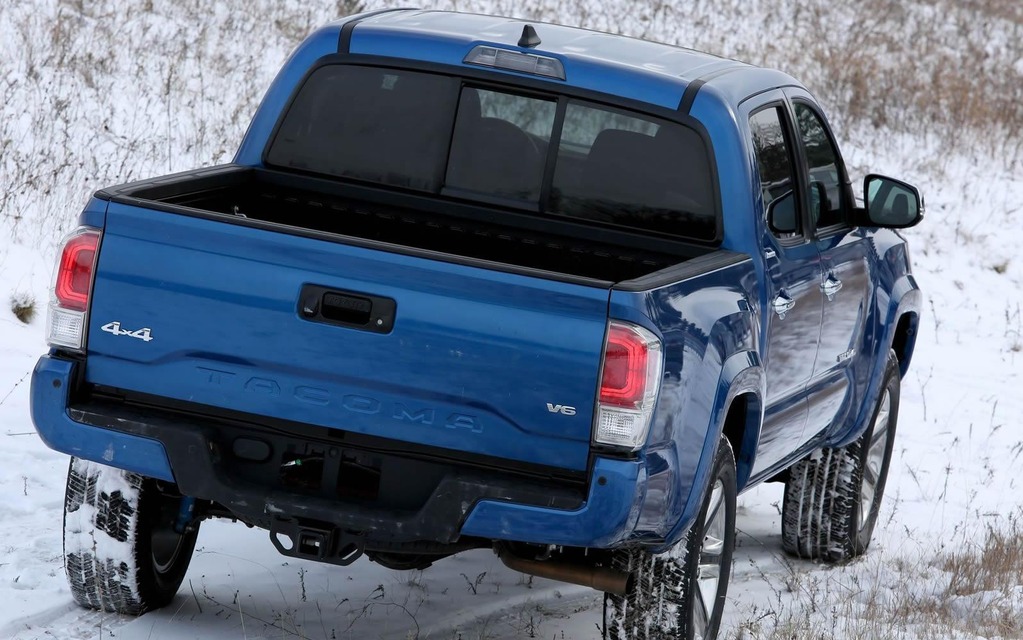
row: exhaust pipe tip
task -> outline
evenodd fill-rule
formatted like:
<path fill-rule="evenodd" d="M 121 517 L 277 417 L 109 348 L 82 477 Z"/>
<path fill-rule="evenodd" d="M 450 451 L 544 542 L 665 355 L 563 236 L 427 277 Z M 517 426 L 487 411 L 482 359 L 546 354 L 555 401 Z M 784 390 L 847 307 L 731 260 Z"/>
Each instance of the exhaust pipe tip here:
<path fill-rule="evenodd" d="M 598 591 L 622 596 L 626 594 L 632 578 L 631 574 L 607 568 L 560 561 L 542 561 L 524 558 L 514 554 L 505 547 L 499 546 L 494 550 L 502 562 L 512 570 L 539 577 L 592 588 Z"/>

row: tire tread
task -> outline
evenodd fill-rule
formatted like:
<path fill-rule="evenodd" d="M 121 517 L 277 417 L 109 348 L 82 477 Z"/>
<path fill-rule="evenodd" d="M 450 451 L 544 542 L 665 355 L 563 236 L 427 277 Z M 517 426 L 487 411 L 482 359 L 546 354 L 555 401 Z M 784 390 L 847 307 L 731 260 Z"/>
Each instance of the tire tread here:
<path fill-rule="evenodd" d="M 861 437 L 846 446 L 838 448 L 825 448 L 814 452 L 790 468 L 784 495 L 782 521 L 782 543 L 784 551 L 796 557 L 834 562 L 845 561 L 863 553 L 870 540 L 859 540 L 857 516 L 866 453 L 863 447 L 869 447 L 877 411 L 875 405 L 871 426 Z M 898 362 L 891 352 L 885 372 L 885 389 L 892 389 L 892 411 L 889 418 L 889 438 L 894 438 L 898 397 Z M 875 504 L 875 511 L 883 493 L 883 478 Z M 881 476 L 886 475 L 891 445 L 889 441 L 889 450 Z"/>
<path fill-rule="evenodd" d="M 687 640 L 694 637 L 689 613 L 696 586 L 690 584 L 698 568 L 699 554 L 702 541 L 695 538 L 695 525 L 676 544 L 670 553 L 653 554 L 645 547 L 638 545 L 617 550 L 612 556 L 611 567 L 632 576 L 628 593 L 624 597 L 605 593 L 604 612 L 604 640 Z M 734 457 L 727 439 L 722 437 L 717 454 L 715 469 L 728 464 L 733 494 L 735 473 Z M 734 494 L 728 503 L 733 512 L 731 522 L 734 526 Z M 730 547 L 722 561 L 730 566 Z M 727 574 L 721 579 L 727 587 Z M 719 604 L 723 607 L 723 597 Z"/>
<path fill-rule="evenodd" d="M 150 540 L 162 496 L 154 481 L 137 474 L 72 457 L 69 467 L 65 497 L 64 524 L 64 547 L 65 569 L 73 599 L 81 606 L 108 612 L 136 616 L 168 604 L 176 592 L 190 560 L 196 532 L 192 531 L 184 541 L 180 557 L 166 574 L 157 575 L 151 555 Z"/>

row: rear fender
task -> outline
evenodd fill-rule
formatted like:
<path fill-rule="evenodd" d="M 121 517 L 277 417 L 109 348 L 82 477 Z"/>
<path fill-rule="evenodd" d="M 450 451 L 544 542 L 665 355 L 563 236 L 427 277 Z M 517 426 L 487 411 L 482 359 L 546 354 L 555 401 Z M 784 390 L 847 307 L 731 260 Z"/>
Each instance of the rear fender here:
<path fill-rule="evenodd" d="M 737 488 L 740 493 L 747 484 L 754 464 L 763 418 L 763 398 L 766 392 L 766 374 L 759 356 L 756 352 L 749 351 L 734 354 L 726 361 L 719 384 L 719 393 L 724 393 L 724 401 L 715 404 L 721 408 L 715 417 L 714 424 L 719 425 L 718 434 L 724 433 L 728 436 L 732 445 L 736 461 Z M 750 394 L 755 400 L 750 407 L 756 412 L 747 415 L 745 423 L 738 432 L 731 430 L 725 433 L 727 418 L 735 402 L 746 402 L 739 397 Z M 704 445 L 706 447 L 717 442 L 715 438 Z"/>
<path fill-rule="evenodd" d="M 737 468 L 737 487 L 741 491 L 750 476 L 759 439 L 763 413 L 761 400 L 765 391 L 765 375 L 758 354 L 752 351 L 745 351 L 734 354 L 727 359 L 722 369 L 710 424 L 714 427 L 707 430 L 700 451 L 700 462 L 693 467 L 694 472 L 689 476 L 680 472 L 677 477 L 677 491 L 685 500 L 681 513 L 675 520 L 671 519 L 672 514 L 666 513 L 664 525 L 667 531 L 663 548 L 669 548 L 679 541 L 696 519 L 709 483 L 709 477 L 718 442 L 724 431 L 729 411 L 734 402 L 742 402 L 740 396 L 751 393 L 758 399 L 756 416 L 747 416 L 746 428 L 742 432 L 740 447 L 736 448 L 733 442 Z"/>
<path fill-rule="evenodd" d="M 612 291 L 610 316 L 642 323 L 659 335 L 664 343 L 665 372 L 646 447 L 640 453 L 645 459 L 648 476 L 645 494 L 641 499 L 635 537 L 655 545 L 665 541 L 672 544 L 692 521 L 700 503 L 690 494 L 702 494 L 731 399 L 743 393 L 761 394 L 764 385 L 758 353 L 759 330 L 750 300 L 754 300 L 755 275 L 752 263 L 748 258 L 647 292 Z"/>

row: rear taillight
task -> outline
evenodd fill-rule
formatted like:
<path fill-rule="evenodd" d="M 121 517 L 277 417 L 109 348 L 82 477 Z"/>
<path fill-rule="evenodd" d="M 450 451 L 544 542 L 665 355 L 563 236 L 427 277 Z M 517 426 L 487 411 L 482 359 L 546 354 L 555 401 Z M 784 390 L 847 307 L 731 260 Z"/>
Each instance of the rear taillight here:
<path fill-rule="evenodd" d="M 604 355 L 594 439 L 597 443 L 624 447 L 634 450 L 642 446 L 646 440 L 654 407 L 659 389 L 663 367 L 661 342 L 654 334 L 642 327 L 629 323 L 614 321 L 609 324 Z"/>
<path fill-rule="evenodd" d="M 79 350 L 84 344 L 86 317 L 92 286 L 96 261 L 101 235 L 98 230 L 82 226 L 64 239 L 58 260 L 50 302 L 47 329 L 47 340 L 50 345 Z"/>

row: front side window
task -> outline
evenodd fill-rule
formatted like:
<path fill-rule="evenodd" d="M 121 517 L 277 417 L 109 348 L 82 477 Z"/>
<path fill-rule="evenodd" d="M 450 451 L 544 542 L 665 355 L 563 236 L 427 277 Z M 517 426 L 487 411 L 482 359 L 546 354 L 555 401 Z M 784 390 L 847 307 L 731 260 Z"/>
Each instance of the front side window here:
<path fill-rule="evenodd" d="M 786 135 L 781 107 L 772 107 L 759 111 L 750 117 L 750 127 L 760 178 L 760 187 L 765 210 L 770 228 L 775 235 L 781 237 L 792 237 L 801 233 L 800 217 L 798 213 L 796 184 L 794 166 L 792 161 L 791 148 Z"/>
<path fill-rule="evenodd" d="M 794 108 L 799 131 L 807 161 L 810 212 L 816 227 L 821 228 L 844 223 L 846 219 L 844 209 L 843 188 L 838 154 L 819 115 L 807 104 L 796 102 Z"/>

